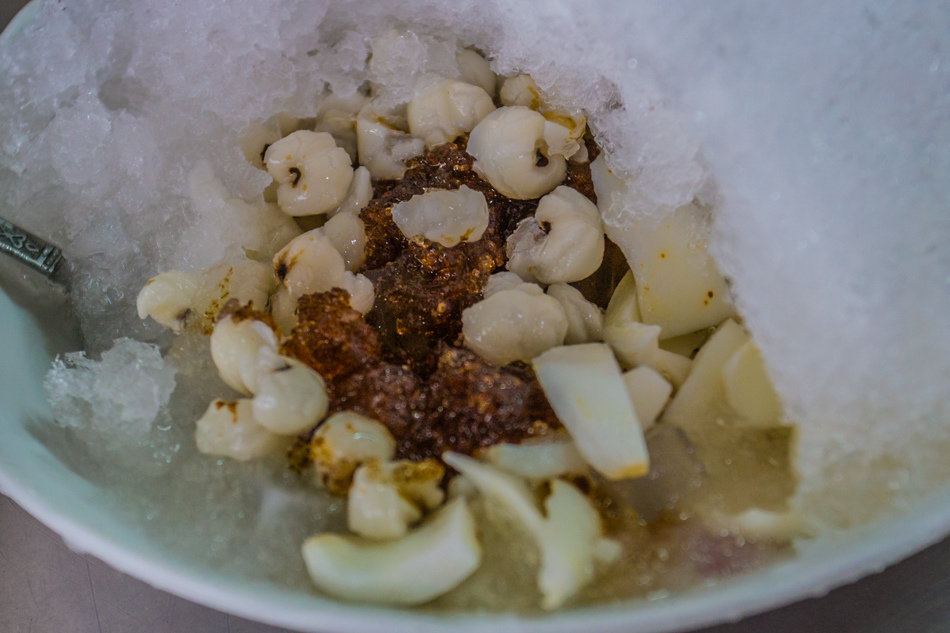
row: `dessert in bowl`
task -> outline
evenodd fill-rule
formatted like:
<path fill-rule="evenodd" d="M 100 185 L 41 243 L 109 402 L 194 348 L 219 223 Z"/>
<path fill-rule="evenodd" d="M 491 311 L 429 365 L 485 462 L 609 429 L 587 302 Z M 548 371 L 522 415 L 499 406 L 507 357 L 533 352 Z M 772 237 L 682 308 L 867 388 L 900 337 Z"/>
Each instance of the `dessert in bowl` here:
<path fill-rule="evenodd" d="M 861 524 L 939 487 L 940 470 L 925 461 L 910 467 L 918 431 L 939 447 L 939 424 L 923 428 L 907 422 L 938 416 L 941 399 L 926 404 L 929 389 L 917 388 L 914 407 L 903 407 L 906 443 L 888 446 L 883 405 L 899 410 L 901 384 L 890 374 L 866 373 L 902 348 L 883 346 L 855 356 L 851 345 L 869 332 L 894 333 L 868 311 L 886 293 L 890 272 L 878 284 L 850 275 L 863 260 L 860 230 L 850 255 L 826 260 L 852 215 L 823 224 L 799 205 L 814 193 L 782 189 L 756 199 L 757 190 L 735 174 L 753 169 L 713 134 L 703 159 L 683 105 L 667 103 L 662 87 L 691 105 L 697 98 L 677 77 L 675 65 L 644 43 L 637 59 L 620 39 L 567 36 L 572 30 L 554 14 L 493 35 L 476 7 L 460 12 L 457 25 L 418 13 L 398 24 L 367 9 L 358 25 L 341 7 L 273 6 L 249 22 L 256 45 L 225 52 L 228 42 L 244 42 L 235 22 L 201 12 L 153 8 L 146 14 L 107 13 L 115 18 L 111 43 L 87 55 L 105 66 L 52 73 L 44 96 L 11 137 L 9 173 L 44 173 L 49 186 L 27 176 L 11 198 L 23 204 L 19 221 L 36 208 L 76 208 L 59 226 L 75 268 L 74 288 L 89 358 L 69 356 L 47 376 L 58 425 L 32 420 L 31 437 L 83 481 L 114 498 L 103 506 L 144 532 L 169 560 L 189 557 L 208 570 L 327 606 L 313 593 L 299 548 L 312 535 L 356 532 L 346 544 L 399 545 L 466 506 L 479 546 L 469 548 L 468 574 L 426 602 L 428 611 L 502 610 L 508 613 L 669 594 L 675 597 L 631 603 L 625 616 L 646 622 L 668 604 L 686 615 L 716 592 L 737 591 L 743 581 L 722 578 L 774 561 L 766 575 L 803 566 L 809 554 L 832 542 L 836 528 Z M 400 451 L 376 455 L 377 467 L 451 466 L 463 476 L 439 474 L 438 500 L 411 499 L 393 533 L 353 520 L 354 490 L 374 473 L 368 460 L 338 482 L 319 469 L 320 428 L 331 429 L 336 411 L 382 422 Z M 407 409 L 422 426 L 406 430 L 338 384 L 340 350 L 297 332 L 380 350 L 345 378 L 364 385 L 370 375 L 425 380 L 423 398 L 389 401 L 387 410 Z M 288 142 L 332 140 L 323 153 L 345 153 L 352 128 L 357 149 L 327 210 L 298 214 L 279 189 L 315 183 L 301 145 L 277 154 Z M 449 138 L 433 138 L 398 109 L 448 81 L 476 87 L 490 99 Z M 274 375 L 324 382 L 326 406 L 313 437 L 299 428 L 277 427 L 260 405 Z M 565 173 L 539 190 L 518 191 L 518 163 L 499 168 L 475 145 L 511 113 L 525 119 L 495 143 L 515 145 L 531 119 L 541 121 L 529 171 Z M 457 403 L 471 385 L 501 386 L 531 405 L 519 432 L 504 437 L 490 423 L 432 431 L 475 410 L 487 420 L 499 418 L 483 399 Z M 262 324 L 274 344 L 256 345 L 247 371 L 230 371 L 213 341 L 242 323 Z M 560 536 L 592 507 L 582 573 L 545 576 L 546 562 L 573 551 Z M 483 266 L 453 277 L 476 287 L 452 288 L 451 302 L 440 312 L 433 268 L 485 249 Z M 18 36 L 63 27 L 79 39 L 101 27 L 82 12 L 45 14 Z M 616 388 L 646 375 L 666 393 L 657 415 L 642 413 L 634 396 Z M 530 57 L 541 24 L 585 57 L 558 54 L 550 63 Z M 292 439 L 316 465 L 294 474 L 282 458 L 237 461 L 286 448 L 273 435 Z M 214 425 L 247 423 L 259 441 L 249 454 L 222 440 Z M 572 248 L 548 259 L 535 246 L 563 235 L 555 217 L 595 218 L 573 222 Z M 556 451 L 562 463 L 542 476 L 516 470 L 531 459 L 516 449 Z M 489 60 L 498 95 L 463 76 L 461 58 Z M 619 435 L 608 435 L 607 450 L 579 420 L 626 420 Z M 332 244 L 338 225 L 361 227 L 367 247 L 353 251 Z M 350 596 L 310 571 L 319 589 L 361 601 L 394 601 L 381 589 Z M 504 102 L 508 81 L 536 85 L 537 103 Z M 201 60 L 146 40 L 183 32 Z M 346 198 L 358 200 L 359 168 L 371 172 L 367 206 L 340 212 Z M 484 227 L 477 203 L 441 201 L 427 205 L 434 193 L 481 197 L 490 209 Z M 774 382 L 777 397 L 747 399 L 736 385 Z M 59 144 L 71 138 L 92 149 L 95 159 L 72 160 Z M 497 316 L 508 309 L 532 326 L 510 333 L 488 326 L 512 320 Z M 570 342 L 567 304 L 596 326 L 577 328 Z M 700 595 L 677 593 L 701 580 L 726 586 Z M 140 324 L 134 309 L 183 332 L 175 339 L 147 320 Z M 694 112 L 693 124 L 731 120 L 714 110 Z M 11 99 L 29 74 L 12 62 Z M 261 348 L 270 349 L 272 377 L 257 373 Z M 577 146 L 555 152 L 544 126 Z M 664 313 L 703 284 L 701 301 Z M 854 419 L 882 444 L 859 443 Z M 587 169 L 594 196 L 569 174 Z M 610 412 L 585 415 L 578 396 Z M 560 523 L 556 501 L 578 501 Z M 463 209 L 447 233 L 445 209 Z M 328 328 L 353 323 L 356 330 L 327 336 Z M 624 608 L 602 607 L 605 625 Z M 584 271 L 599 238 L 607 246 Z M 447 166 L 466 187 L 438 175 Z M 932 309 L 940 300 L 921 295 L 918 304 Z M 790 301 L 803 316 L 786 322 Z M 393 382 L 372 382 L 371 395 Z M 926 205 L 916 219 L 935 219 Z"/>

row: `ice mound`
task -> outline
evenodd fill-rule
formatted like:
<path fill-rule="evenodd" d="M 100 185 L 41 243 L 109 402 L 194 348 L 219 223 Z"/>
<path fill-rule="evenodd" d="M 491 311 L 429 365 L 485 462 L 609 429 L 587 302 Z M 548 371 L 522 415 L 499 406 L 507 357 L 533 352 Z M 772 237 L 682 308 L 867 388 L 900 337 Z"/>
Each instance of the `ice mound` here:
<path fill-rule="evenodd" d="M 814 3 L 807 8 L 731 1 L 706 7 L 684 2 L 433 2 L 323 1 L 207 2 L 77 0 L 66 5 L 50 0 L 33 5 L 34 18 L 7 35 L 0 53 L 0 213 L 62 244 L 76 268 L 74 292 L 91 352 L 107 348 L 119 335 L 160 341 L 157 328 L 140 323 L 133 308 L 136 292 L 155 271 L 202 266 L 228 248 L 228 217 L 191 202 L 188 179 L 199 164 L 210 164 L 230 197 L 257 200 L 268 179 L 246 163 L 238 143 L 249 125 L 281 112 L 310 117 L 327 89 L 346 97 L 368 79 L 392 85 L 385 99 L 397 104 L 412 87 L 392 59 L 372 54 L 374 44 L 410 67 L 419 79 L 452 72 L 456 46 L 475 46 L 488 54 L 497 73 L 528 72 L 558 105 L 589 111 L 591 128 L 612 156 L 612 167 L 632 177 L 629 203 L 611 223 L 635 213 L 658 218 L 693 199 L 716 205 L 713 247 L 731 280 L 745 320 L 759 342 L 793 420 L 800 424 L 801 507 L 835 525 L 847 525 L 902 507 L 947 479 L 944 455 L 950 444 L 950 218 L 950 123 L 946 113 L 950 82 L 947 15 L 937 4 L 876 1 L 860 7 Z M 95 371 L 76 360 L 84 374 L 53 373 L 75 389 Z M 390 29 L 407 27 L 413 35 L 395 35 Z"/>
<path fill-rule="evenodd" d="M 796 501 L 831 525 L 846 526 L 909 507 L 920 495 L 947 481 L 946 451 L 950 448 L 950 335 L 944 324 L 950 300 L 950 128 L 945 110 L 950 90 L 947 33 L 950 17 L 934 3 L 877 2 L 863 6 L 750 6 L 741 2 L 700 10 L 680 4 L 644 15 L 630 37 L 652 50 L 641 61 L 663 80 L 671 100 L 689 108 L 720 191 L 714 247 L 720 263 L 732 281 L 740 310 L 763 350 L 792 419 L 801 426 L 798 459 L 803 481 Z"/>
<path fill-rule="evenodd" d="M 55 360 L 44 385 L 51 398 L 51 404 L 58 423 L 68 427 L 93 429 L 110 434 L 126 435 L 132 439 L 142 438 L 148 434 L 159 415 L 168 403 L 175 386 L 175 367 L 166 363 L 156 346 L 121 337 L 112 348 L 102 353 L 100 361 L 93 361 L 83 352 L 70 353 Z"/>

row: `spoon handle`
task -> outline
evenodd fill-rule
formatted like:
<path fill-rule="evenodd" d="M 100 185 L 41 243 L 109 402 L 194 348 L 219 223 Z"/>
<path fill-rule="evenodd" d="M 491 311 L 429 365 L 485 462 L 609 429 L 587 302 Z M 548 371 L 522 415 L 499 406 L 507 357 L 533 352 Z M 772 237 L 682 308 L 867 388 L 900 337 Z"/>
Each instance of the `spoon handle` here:
<path fill-rule="evenodd" d="M 52 276 L 63 261 L 63 256 L 61 250 L 30 233 L 1 218 L 0 219 L 0 251 L 8 255 L 39 272 L 48 278 Z"/>

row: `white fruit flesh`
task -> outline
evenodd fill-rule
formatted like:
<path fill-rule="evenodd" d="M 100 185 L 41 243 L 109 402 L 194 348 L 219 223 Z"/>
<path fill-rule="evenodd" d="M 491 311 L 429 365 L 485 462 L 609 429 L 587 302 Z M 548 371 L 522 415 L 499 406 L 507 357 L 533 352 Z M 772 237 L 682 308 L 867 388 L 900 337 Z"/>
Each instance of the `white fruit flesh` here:
<path fill-rule="evenodd" d="M 532 364 L 538 379 L 553 409 L 576 443 L 579 450 L 589 464 L 606 477 L 613 480 L 640 477 L 649 473 L 649 458 L 641 427 L 630 399 L 619 367 L 610 348 L 604 344 L 588 344 L 554 348 L 534 359 Z"/>

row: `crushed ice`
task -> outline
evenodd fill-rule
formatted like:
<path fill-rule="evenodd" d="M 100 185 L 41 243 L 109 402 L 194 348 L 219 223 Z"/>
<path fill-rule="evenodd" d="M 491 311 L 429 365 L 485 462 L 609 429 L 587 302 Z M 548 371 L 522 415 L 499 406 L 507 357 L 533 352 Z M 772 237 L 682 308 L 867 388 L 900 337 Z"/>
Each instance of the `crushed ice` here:
<path fill-rule="evenodd" d="M 140 439 L 148 434 L 163 408 L 167 405 L 175 386 L 175 367 L 165 362 L 156 346 L 121 337 L 111 349 L 103 352 L 99 361 L 90 360 L 84 352 L 69 353 L 56 359 L 46 377 L 44 386 L 50 395 L 50 400 L 56 420 L 60 425 L 81 429 L 90 428 Z"/>
<path fill-rule="evenodd" d="M 945 19 L 929 19 L 925 7 L 890 1 L 824 6 L 804 15 L 793 6 L 731 2 L 727 8 L 658 2 L 458 2 L 449 10 L 433 0 L 396 3 L 362 0 L 222 1 L 37 0 L 33 19 L 0 45 L 0 213 L 64 246 L 78 270 L 74 292 L 91 355 L 108 348 L 118 336 L 157 341 L 160 332 L 134 315 L 135 294 L 157 270 L 193 268 L 224 249 L 231 238 L 226 217 L 209 217 L 192 205 L 187 176 L 203 159 L 209 161 L 230 196 L 255 201 L 267 178 L 246 163 L 237 143 L 249 125 L 281 112 L 310 117 L 327 89 L 345 97 L 372 79 L 394 86 L 385 99 L 398 103 L 410 88 L 386 59 L 370 56 L 373 39 L 404 57 L 421 77 L 452 72 L 456 45 L 475 45 L 489 54 L 498 73 L 529 72 L 555 104 L 587 110 L 591 127 L 613 158 L 613 167 L 634 174 L 627 212 L 657 216 L 694 199 L 717 204 L 713 246 L 737 294 L 738 302 L 801 429 L 800 458 L 807 504 L 839 507 L 842 524 L 867 511 L 877 491 L 906 471 L 902 492 L 924 492 L 950 477 L 943 455 L 950 447 L 950 336 L 944 324 L 950 309 L 950 221 L 945 205 L 950 196 L 950 125 L 944 113 L 950 74 L 932 61 L 946 50 Z M 90 399 L 83 389 L 112 372 L 77 356 L 50 374 L 59 413 L 74 424 L 84 415 L 117 415 L 130 429 L 143 428 L 153 411 L 151 403 L 138 412 L 112 388 Z M 411 24 L 414 36 L 392 37 L 389 28 Z M 828 481 L 848 481 L 836 497 Z"/>

